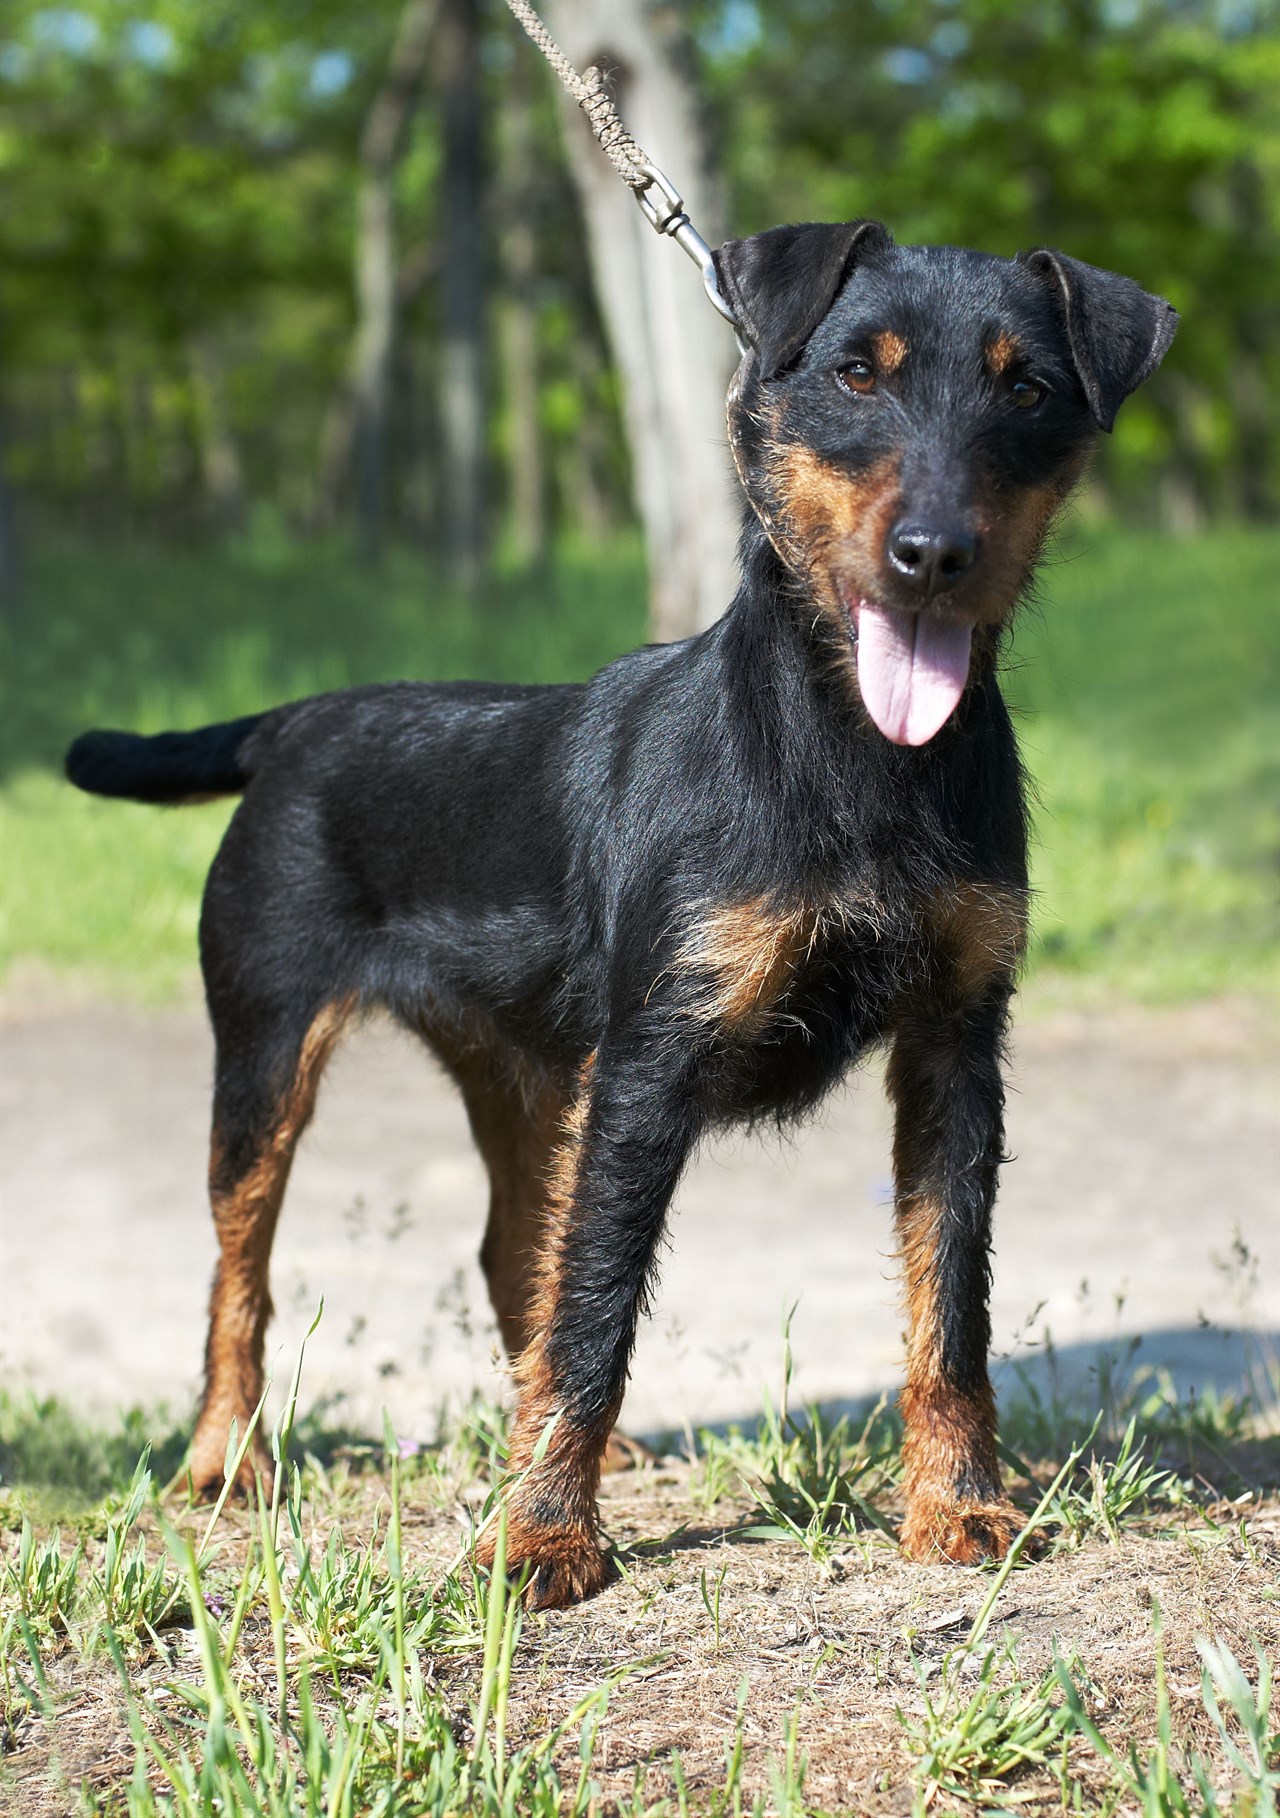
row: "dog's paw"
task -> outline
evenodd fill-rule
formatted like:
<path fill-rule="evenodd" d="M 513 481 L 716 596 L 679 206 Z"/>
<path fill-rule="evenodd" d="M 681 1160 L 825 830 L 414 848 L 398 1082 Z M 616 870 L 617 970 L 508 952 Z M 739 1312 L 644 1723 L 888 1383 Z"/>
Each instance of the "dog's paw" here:
<path fill-rule="evenodd" d="M 226 1440 L 219 1446 L 202 1442 L 198 1434 L 192 1449 L 188 1472 L 194 1501 L 211 1505 L 221 1496 L 225 1481 Z M 271 1498 L 274 1479 L 274 1463 L 266 1446 L 251 1445 L 234 1478 L 229 1500 L 253 1503 L 256 1485 L 260 1481 L 264 1497 Z"/>
<path fill-rule="evenodd" d="M 531 1610 L 563 1609 L 597 1594 L 612 1577 L 610 1561 L 601 1550 L 594 1534 L 573 1528 L 536 1527 L 513 1521 L 508 1533 L 506 1569 L 511 1578 L 521 1574 L 526 1565 L 532 1568 L 525 1588 L 524 1597 Z M 493 1569 L 496 1536 L 492 1529 L 477 1542 L 475 1561 L 484 1571 Z"/>
<path fill-rule="evenodd" d="M 1003 1560 L 1025 1524 L 1023 1514 L 1007 1499 L 989 1502 L 935 1500 L 917 1496 L 911 1499 L 899 1538 L 903 1552 L 916 1563 L 947 1562 L 973 1566 L 985 1560 Z M 1031 1550 L 1038 1550 L 1039 1535 L 1031 1536 Z"/>

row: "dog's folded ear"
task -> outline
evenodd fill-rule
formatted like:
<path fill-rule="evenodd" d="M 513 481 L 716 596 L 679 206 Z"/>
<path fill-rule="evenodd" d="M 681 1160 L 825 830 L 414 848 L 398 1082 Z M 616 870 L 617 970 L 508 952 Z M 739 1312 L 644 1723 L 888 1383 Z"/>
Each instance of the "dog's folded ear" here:
<path fill-rule="evenodd" d="M 1055 288 L 1063 310 L 1074 364 L 1094 418 L 1104 431 L 1111 431 L 1121 403 L 1156 370 L 1172 342 L 1179 318 L 1172 306 L 1126 277 L 1088 265 L 1047 248 L 1018 253 L 1016 260 Z"/>
<path fill-rule="evenodd" d="M 830 308 L 851 265 L 859 255 L 893 246 L 892 237 L 879 221 L 861 220 L 842 224 L 813 223 L 776 227 L 746 239 L 726 241 L 714 255 L 721 292 L 734 314 L 739 331 L 757 355 L 759 377 L 770 379 L 795 358 Z"/>

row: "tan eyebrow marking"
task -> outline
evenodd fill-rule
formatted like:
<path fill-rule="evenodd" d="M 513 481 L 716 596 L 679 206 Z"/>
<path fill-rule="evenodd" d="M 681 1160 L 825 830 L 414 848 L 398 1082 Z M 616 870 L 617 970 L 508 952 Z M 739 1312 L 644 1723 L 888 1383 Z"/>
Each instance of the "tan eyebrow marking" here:
<path fill-rule="evenodd" d="M 1017 337 L 1006 332 L 1001 334 L 985 348 L 985 360 L 991 372 L 997 375 L 1002 375 L 1023 356 L 1023 348 Z"/>
<path fill-rule="evenodd" d="M 883 331 L 873 335 L 871 344 L 878 366 L 886 373 L 892 374 L 900 368 L 907 356 L 909 350 L 908 345 L 902 337 L 891 331 Z"/>

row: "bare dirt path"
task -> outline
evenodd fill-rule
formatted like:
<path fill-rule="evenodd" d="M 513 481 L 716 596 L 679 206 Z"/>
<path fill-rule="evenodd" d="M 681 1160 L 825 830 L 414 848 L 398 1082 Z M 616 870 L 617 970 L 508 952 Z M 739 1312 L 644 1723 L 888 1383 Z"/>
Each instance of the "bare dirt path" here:
<path fill-rule="evenodd" d="M 1139 1361 L 1172 1368 L 1184 1387 L 1238 1383 L 1262 1332 L 1280 1326 L 1280 1082 L 1273 1031 L 1255 1009 L 1220 1004 L 1181 1011 L 1030 1015 L 1016 1038 L 1006 1168 L 998 1217 L 994 1325 L 999 1350 L 1049 1329 L 1067 1364 L 1083 1369 L 1099 1343 L 1142 1332 Z M 203 1196 L 211 1043 L 201 1015 L 191 1009 L 149 1016 L 115 1007 L 9 1012 L 0 1028 L 0 1365 L 7 1385 L 63 1394 L 84 1408 L 164 1401 L 184 1413 L 197 1386 L 213 1240 Z M 374 1423 L 385 1404 L 399 1433 L 431 1438 L 443 1397 L 497 1384 L 484 1289 L 474 1260 L 483 1222 L 485 1182 L 453 1090 L 406 1036 L 374 1023 L 351 1038 L 335 1060 L 290 1188 L 275 1255 L 276 1345 L 284 1375 L 322 1293 L 326 1311 L 308 1358 L 306 1397 L 346 1395 L 343 1417 Z M 796 1396 L 857 1397 L 894 1386 L 901 1352 L 888 1207 L 888 1120 L 874 1067 L 790 1143 L 719 1143 L 698 1159 L 679 1196 L 657 1314 L 642 1333 L 625 1419 L 639 1433 L 751 1414 L 778 1379 L 782 1310 L 795 1300 Z M 1241 1301 L 1242 1271 L 1224 1268 L 1237 1227 L 1255 1263 L 1258 1287 Z"/>

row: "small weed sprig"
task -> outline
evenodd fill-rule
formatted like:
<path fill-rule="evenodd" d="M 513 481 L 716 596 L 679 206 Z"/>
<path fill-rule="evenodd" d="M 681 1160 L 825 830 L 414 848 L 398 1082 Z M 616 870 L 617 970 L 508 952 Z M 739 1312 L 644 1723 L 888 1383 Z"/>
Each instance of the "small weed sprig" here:
<path fill-rule="evenodd" d="M 1118 1543 L 1123 1522 L 1133 1514 L 1146 1511 L 1153 1502 L 1177 1499 L 1180 1488 L 1176 1474 L 1153 1468 L 1136 1439 L 1137 1416 L 1129 1418 L 1114 1460 L 1091 1456 L 1085 1482 L 1079 1485 L 1068 1480 L 1047 1511 L 1048 1519 L 1060 1525 L 1064 1533 L 1078 1543 L 1091 1534 L 1102 1533 L 1114 1544 Z"/>
<path fill-rule="evenodd" d="M 0 1594 L 11 1599 L 35 1640 L 64 1634 L 87 1652 L 106 1628 L 131 1640 L 142 1634 L 151 1635 L 177 1612 L 183 1586 L 167 1568 L 163 1557 L 149 1566 L 145 1541 L 139 1538 L 131 1549 L 128 1540 L 153 1493 L 148 1451 L 145 1447 L 135 1466 L 130 1488 L 107 1521 L 101 1566 L 87 1570 L 86 1541 L 80 1537 L 70 1554 L 63 1554 L 61 1530 L 56 1527 L 42 1543 L 37 1541 L 29 1520 L 23 1520 L 16 1561 L 0 1561 Z M 10 1624 L 5 1630 L 11 1646 L 20 1630 Z"/>
<path fill-rule="evenodd" d="M 0 1589 L 14 1600 L 18 1610 L 28 1623 L 41 1627 L 47 1632 L 57 1628 L 67 1631 L 79 1596 L 79 1574 L 84 1556 L 84 1541 L 80 1538 L 70 1554 L 63 1555 L 61 1530 L 56 1526 L 44 1541 L 37 1541 L 29 1519 L 23 1517 L 16 1561 L 0 1560 Z"/>
<path fill-rule="evenodd" d="M 163 1555 L 148 1567 L 145 1543 L 140 1537 L 130 1552 L 126 1540 L 153 1495 L 148 1447 L 139 1458 L 128 1493 L 119 1512 L 108 1520 L 102 1570 L 92 1575 L 91 1583 L 100 1602 L 102 1622 L 118 1636 L 123 1628 L 136 1636 L 145 1632 L 153 1636 L 161 1623 L 174 1615 L 183 1589 L 167 1568 Z"/>
<path fill-rule="evenodd" d="M 1188 1751 L 1180 1764 L 1174 1748 L 1160 1606 L 1152 1600 L 1152 1622 L 1155 1650 L 1156 1744 L 1145 1759 L 1132 1739 L 1123 1754 L 1112 1745 L 1092 1718 L 1073 1671 L 1055 1650 L 1054 1667 L 1072 1729 L 1084 1737 L 1109 1768 L 1115 1788 L 1150 1818 L 1274 1818 L 1280 1786 L 1280 1734 L 1270 1734 L 1271 1669 L 1262 1650 L 1258 1649 L 1259 1676 L 1256 1693 L 1237 1659 L 1228 1647 L 1202 1641 L 1197 1644 L 1203 1661 L 1201 1698 L 1217 1729 L 1223 1751 L 1243 1786 L 1226 1795 L 1214 1785 L 1211 1766 L 1198 1752 Z M 1221 1707 L 1224 1700 L 1234 1713 L 1244 1738 L 1244 1748 L 1233 1737 Z"/>
<path fill-rule="evenodd" d="M 1071 1725 L 1066 1711 L 1050 1697 L 1057 1685 L 1052 1671 L 1033 1685 L 1018 1679 L 1002 1684 L 997 1682 L 998 1661 L 995 1649 L 985 1653 L 975 1683 L 964 1671 L 970 1659 L 962 1650 L 943 1661 L 938 1692 L 930 1693 L 928 1667 L 912 1658 L 925 1709 L 919 1718 L 897 1710 L 898 1719 L 917 1762 L 912 1811 L 926 1812 L 940 1792 L 965 1801 L 990 1801 L 1006 1791 L 1010 1780 L 1022 1770 L 1049 1767 L 1061 1753 L 1063 1737 Z"/>
<path fill-rule="evenodd" d="M 1228 1646 L 1201 1639 L 1196 1642 L 1202 1661 L 1202 1700 L 1218 1731 L 1226 1758 L 1255 1795 L 1255 1818 L 1262 1818 L 1267 1811 L 1274 1813 L 1280 1788 L 1280 1726 L 1272 1728 L 1273 1665 L 1265 1650 L 1254 1642 L 1258 1670 L 1257 1687 L 1252 1687 L 1242 1666 Z M 1239 1724 L 1243 1746 L 1233 1738 L 1221 1708 L 1224 1700 Z"/>
<path fill-rule="evenodd" d="M 794 1367 L 790 1331 L 795 1305 L 784 1316 L 782 1388 L 777 1404 L 765 1390 L 763 1413 L 752 1441 L 733 1434 L 727 1441 L 709 1433 L 703 1434 L 702 1495 L 709 1507 L 735 1484 L 753 1498 L 757 1518 L 737 1530 L 743 1537 L 791 1540 L 819 1567 L 828 1570 L 836 1553 L 869 1527 L 894 1540 L 891 1524 L 875 1507 L 872 1498 L 889 1480 L 889 1463 L 896 1451 L 896 1437 L 880 1426 L 886 1403 L 882 1397 L 856 1434 L 847 1414 L 830 1421 L 813 1403 L 800 1421 L 791 1413 L 790 1394 Z"/>

